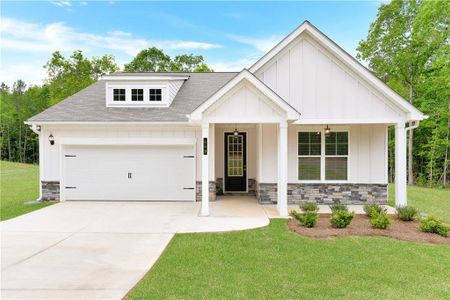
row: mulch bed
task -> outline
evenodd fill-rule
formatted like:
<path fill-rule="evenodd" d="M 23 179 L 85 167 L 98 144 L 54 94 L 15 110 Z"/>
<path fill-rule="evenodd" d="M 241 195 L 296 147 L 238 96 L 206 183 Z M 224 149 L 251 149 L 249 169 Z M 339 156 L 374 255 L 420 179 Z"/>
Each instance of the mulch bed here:
<path fill-rule="evenodd" d="M 401 240 L 442 244 L 450 244 L 450 237 L 444 237 L 434 234 L 421 232 L 418 228 L 419 222 L 415 221 L 405 222 L 407 221 L 401 221 L 398 217 L 393 215 L 389 216 L 393 222 L 388 230 L 376 229 L 372 228 L 367 215 L 355 215 L 350 225 L 346 228 L 340 229 L 332 228 L 329 221 L 330 217 L 330 214 L 318 214 L 318 222 L 314 228 L 307 228 L 301 225 L 299 221 L 293 218 L 289 220 L 288 225 L 290 230 L 302 235 L 314 238 L 320 238 L 344 236 L 383 236 Z"/>

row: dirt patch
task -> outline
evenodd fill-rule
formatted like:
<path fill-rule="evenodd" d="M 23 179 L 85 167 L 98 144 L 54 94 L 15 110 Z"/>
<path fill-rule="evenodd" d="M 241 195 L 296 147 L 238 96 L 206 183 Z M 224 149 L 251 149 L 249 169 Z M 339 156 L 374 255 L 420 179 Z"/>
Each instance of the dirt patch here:
<path fill-rule="evenodd" d="M 388 230 L 374 229 L 369 222 L 369 218 L 365 215 L 356 215 L 349 226 L 346 228 L 340 229 L 332 228 L 329 222 L 330 214 L 319 214 L 316 227 L 310 228 L 303 227 L 297 219 L 290 219 L 288 223 L 289 229 L 301 235 L 316 238 L 321 238 L 343 236 L 349 236 L 353 235 L 358 236 L 380 236 L 389 237 L 401 240 L 410 241 L 444 244 L 450 244 L 450 237 L 444 237 L 434 234 L 421 232 L 418 228 L 419 222 L 417 221 L 412 221 L 408 222 L 402 221 L 395 216 L 390 216 L 392 223 Z"/>

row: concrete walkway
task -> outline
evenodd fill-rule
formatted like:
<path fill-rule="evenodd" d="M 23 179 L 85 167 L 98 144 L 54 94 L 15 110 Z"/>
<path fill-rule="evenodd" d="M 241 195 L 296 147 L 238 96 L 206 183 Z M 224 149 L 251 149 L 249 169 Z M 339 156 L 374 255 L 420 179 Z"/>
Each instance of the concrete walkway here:
<path fill-rule="evenodd" d="M 200 203 L 79 202 L 70 202 L 60 203 L 1 223 L 1 299 L 120 299 L 141 279 L 157 260 L 175 233 L 188 232 L 212 232 L 248 229 L 265 226 L 269 223 L 265 210 L 257 203 L 255 197 L 231 197 L 210 203 L 211 217 L 198 217 Z"/>

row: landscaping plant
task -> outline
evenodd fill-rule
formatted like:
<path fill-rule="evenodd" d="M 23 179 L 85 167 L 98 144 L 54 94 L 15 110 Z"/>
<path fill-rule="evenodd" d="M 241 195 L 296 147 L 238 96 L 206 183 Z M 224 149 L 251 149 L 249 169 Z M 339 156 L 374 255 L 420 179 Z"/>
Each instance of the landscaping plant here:
<path fill-rule="evenodd" d="M 300 204 L 300 206 L 299 206 L 302 211 L 305 212 L 309 211 L 313 212 L 317 212 L 319 210 L 317 204 L 315 203 L 302 203 L 304 204 Z"/>
<path fill-rule="evenodd" d="M 391 222 L 391 221 L 386 213 L 387 212 L 382 211 L 381 213 L 377 214 L 373 214 L 370 219 L 370 222 L 373 228 L 380 229 L 386 229 L 390 226 Z"/>
<path fill-rule="evenodd" d="M 444 237 L 447 237 L 450 226 L 447 225 L 442 222 L 439 218 L 433 216 L 429 216 L 424 218 L 419 218 L 420 221 L 419 228 L 421 231 L 429 233 L 434 233 Z"/>
<path fill-rule="evenodd" d="M 351 222 L 355 215 L 355 213 L 354 212 L 350 212 L 346 210 L 338 210 L 334 212 L 333 212 L 330 219 L 330 222 L 333 228 L 344 228 L 348 226 Z"/>
<path fill-rule="evenodd" d="M 405 206 L 403 207 L 398 207 L 397 210 L 397 215 L 400 220 L 405 221 L 410 221 L 414 220 L 418 212 L 417 209 L 411 206 Z"/>
<path fill-rule="evenodd" d="M 386 211 L 386 209 L 385 209 L 378 204 L 368 204 L 364 205 L 363 209 L 367 216 L 371 217 L 376 214 L 380 214 L 384 211 Z"/>
<path fill-rule="evenodd" d="M 346 205 L 342 204 L 333 204 L 329 206 L 331 210 L 333 213 L 337 211 L 344 210 L 344 211 L 348 211 L 348 207 Z"/>

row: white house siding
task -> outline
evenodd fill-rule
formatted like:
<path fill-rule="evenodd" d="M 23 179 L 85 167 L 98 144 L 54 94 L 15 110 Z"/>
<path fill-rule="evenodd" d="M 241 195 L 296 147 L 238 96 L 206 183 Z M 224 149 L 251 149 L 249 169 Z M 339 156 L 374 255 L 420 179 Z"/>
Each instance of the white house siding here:
<path fill-rule="evenodd" d="M 358 123 L 357 120 L 364 120 L 364 124 L 369 120 L 388 120 L 392 121 L 399 120 L 402 115 L 400 110 L 377 93 L 360 77 L 353 72 L 305 33 L 304 33 L 256 72 L 256 76 L 288 102 L 302 114 L 301 122 L 314 124 L 315 120 L 349 120 L 353 123 Z"/>
<path fill-rule="evenodd" d="M 331 129 L 340 130 L 349 130 L 349 135 L 348 178 L 347 183 L 374 184 L 387 184 L 387 125 L 382 125 L 364 124 L 362 125 L 334 126 L 330 125 Z M 323 130 L 324 126 L 291 125 L 288 132 L 289 136 L 288 157 L 289 155 L 288 176 L 288 183 L 298 183 L 297 166 L 297 134 L 299 130 Z"/>
<path fill-rule="evenodd" d="M 185 80 L 176 80 L 174 81 L 169 81 L 169 102 L 171 103 L 175 97 L 182 85 L 183 85 L 184 81 Z"/>
<path fill-rule="evenodd" d="M 118 126 L 108 126 L 66 125 L 50 126 L 46 125 L 41 127 L 41 132 L 43 148 L 41 162 L 42 168 L 41 181 L 60 181 L 60 140 L 70 138 L 113 138 L 124 139 L 128 138 L 167 139 L 169 144 L 176 138 L 197 138 L 196 151 L 197 157 L 201 157 L 201 130 L 199 127 L 179 126 L 158 126 L 138 125 L 130 126 L 126 125 Z M 196 181 L 201 180 L 201 160 L 197 159 L 196 164 Z M 55 144 L 51 146 L 48 140 L 50 133 L 55 137 Z"/>

